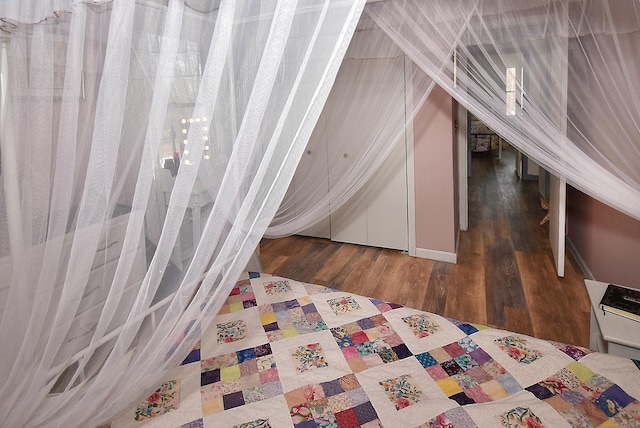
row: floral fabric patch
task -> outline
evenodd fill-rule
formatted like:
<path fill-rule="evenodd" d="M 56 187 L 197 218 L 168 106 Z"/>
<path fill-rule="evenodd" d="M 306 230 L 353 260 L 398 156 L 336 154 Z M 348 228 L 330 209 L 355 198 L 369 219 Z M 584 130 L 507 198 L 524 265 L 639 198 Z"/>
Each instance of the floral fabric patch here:
<path fill-rule="evenodd" d="M 285 280 L 279 280 L 275 281 L 271 281 L 264 284 L 264 290 L 267 295 L 274 295 L 278 293 L 283 293 L 291 291 L 291 287 L 289 281 Z"/>
<path fill-rule="evenodd" d="M 171 380 L 166 382 L 137 407 L 134 418 L 137 421 L 141 421 L 153 418 L 159 415 L 169 412 L 178 408 L 179 400 L 180 385 L 177 380 Z"/>
<path fill-rule="evenodd" d="M 235 320 L 230 322 L 219 324 L 217 324 L 217 340 L 218 344 L 235 342 L 241 340 L 245 338 L 247 334 L 246 324 L 244 320 Z"/>
<path fill-rule="evenodd" d="M 233 428 L 271 428 L 271 425 L 270 425 L 268 420 L 262 419 L 256 419 L 256 420 L 236 425 L 235 424 Z"/>
<path fill-rule="evenodd" d="M 414 335 L 420 338 L 435 334 L 439 328 L 438 324 L 432 321 L 431 318 L 424 314 L 417 314 L 401 318 L 411 329 L 413 331 Z"/>
<path fill-rule="evenodd" d="M 503 352 L 504 351 L 512 358 L 520 363 L 529 364 L 535 361 L 543 356 L 541 352 L 535 349 L 530 348 L 526 339 L 522 337 L 513 335 L 493 340 Z"/>
<path fill-rule="evenodd" d="M 328 363 L 321 347 L 319 343 L 315 343 L 302 346 L 296 348 L 291 352 L 291 356 L 296 368 L 296 372 L 300 374 L 312 370 L 319 368 L 328 367 Z"/>
<path fill-rule="evenodd" d="M 543 426 L 542 422 L 529 408 L 517 407 L 499 416 L 499 420 L 502 426 L 509 428 L 542 428 Z"/>
<path fill-rule="evenodd" d="M 349 296 L 348 296 L 326 300 L 330 307 L 336 315 L 347 313 L 351 311 L 360 309 L 359 305 L 353 298 Z"/>
<path fill-rule="evenodd" d="M 473 420 L 463 408 L 458 407 L 452 409 L 433 418 L 429 421 L 416 427 L 418 428 L 477 428 L 477 424 Z"/>
<path fill-rule="evenodd" d="M 414 383 L 410 374 L 405 374 L 393 379 L 389 379 L 379 382 L 390 400 L 395 406 L 396 410 L 400 410 L 414 404 L 419 402 L 422 392 L 418 386 Z"/>

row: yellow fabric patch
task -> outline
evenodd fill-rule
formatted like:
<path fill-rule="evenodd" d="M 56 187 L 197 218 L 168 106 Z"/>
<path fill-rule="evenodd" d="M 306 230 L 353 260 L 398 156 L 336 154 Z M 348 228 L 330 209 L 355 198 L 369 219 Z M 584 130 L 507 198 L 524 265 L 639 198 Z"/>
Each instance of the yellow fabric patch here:
<path fill-rule="evenodd" d="M 214 397 L 206 400 L 202 399 L 202 408 L 203 416 L 207 416 L 215 413 L 219 413 L 224 411 L 224 405 L 222 396 L 218 397 Z"/>
<path fill-rule="evenodd" d="M 299 298 L 297 299 L 300 306 L 305 306 L 312 303 L 312 301 L 310 297 L 309 296 L 305 296 L 301 298 Z"/>
<path fill-rule="evenodd" d="M 238 302 L 236 303 L 230 303 L 229 307 L 230 311 L 231 312 L 235 312 L 244 310 L 244 307 L 242 302 Z"/>
<path fill-rule="evenodd" d="M 490 397 L 495 400 L 508 397 L 509 395 L 500 384 L 496 380 L 492 380 L 481 385 L 481 387 L 486 394 Z"/>
<path fill-rule="evenodd" d="M 569 364 L 566 368 L 576 375 L 581 382 L 586 382 L 594 376 L 594 374 L 589 368 L 582 364 L 578 362 L 574 362 Z"/>
<path fill-rule="evenodd" d="M 294 337 L 299 335 L 298 331 L 294 328 L 292 329 L 282 329 L 281 331 L 284 337 L 287 338 Z"/>
<path fill-rule="evenodd" d="M 274 312 L 268 312 L 270 313 L 263 314 L 260 316 L 262 325 L 266 325 L 277 322 L 276 321 L 276 316 Z"/>
<path fill-rule="evenodd" d="M 612 419 L 608 419 L 608 420 L 598 426 L 597 428 L 622 428 Z"/>
<path fill-rule="evenodd" d="M 228 367 L 224 367 L 220 369 L 220 377 L 222 381 L 239 379 L 241 375 L 240 367 L 238 364 Z"/>
<path fill-rule="evenodd" d="M 451 378 L 441 379 L 436 381 L 438 385 L 447 396 L 451 396 L 464 391 L 460 387 L 456 381 Z"/>

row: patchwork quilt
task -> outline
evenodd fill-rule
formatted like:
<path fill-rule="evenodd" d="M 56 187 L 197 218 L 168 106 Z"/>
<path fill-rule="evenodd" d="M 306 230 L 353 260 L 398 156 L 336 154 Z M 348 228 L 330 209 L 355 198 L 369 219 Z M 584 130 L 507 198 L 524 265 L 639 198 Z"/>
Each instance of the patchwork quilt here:
<path fill-rule="evenodd" d="M 325 427 L 640 427 L 640 362 L 591 351 L 587 349 L 446 318 L 399 305 L 271 275 L 249 273 L 238 282 L 212 325 L 182 365 L 176 368 L 154 394 L 111 424 L 112 428 L 131 427 L 231 427 L 235 428 L 282 427 L 310 428 Z"/>

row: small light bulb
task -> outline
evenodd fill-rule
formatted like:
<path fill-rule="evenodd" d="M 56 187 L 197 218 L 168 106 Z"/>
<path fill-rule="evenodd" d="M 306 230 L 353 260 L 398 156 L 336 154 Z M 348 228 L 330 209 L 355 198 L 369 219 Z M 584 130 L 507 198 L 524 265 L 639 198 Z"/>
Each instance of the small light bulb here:
<path fill-rule="evenodd" d="M 189 118 L 189 123 L 193 123 L 193 118 Z"/>
<path fill-rule="evenodd" d="M 187 149 L 186 149 L 182 152 L 186 155 L 189 154 L 189 150 Z"/>
<path fill-rule="evenodd" d="M 198 118 L 195 119 L 195 122 L 198 123 L 202 120 L 198 117 Z"/>
<path fill-rule="evenodd" d="M 203 140 L 206 141 L 208 140 L 208 136 L 203 136 Z"/>
<path fill-rule="evenodd" d="M 210 157 L 207 153 L 205 156 L 204 154 L 204 159 L 208 159 L 206 160 L 210 159 Z"/>
<path fill-rule="evenodd" d="M 185 146 L 188 142 L 188 141 L 186 138 L 184 141 L 183 139 L 183 144 L 185 144 Z"/>
<path fill-rule="evenodd" d="M 186 124 L 186 120 L 184 117 L 181 122 L 183 123 L 181 124 Z"/>
<path fill-rule="evenodd" d="M 208 120 L 206 119 L 208 118 L 204 117 L 203 116 L 202 121 L 206 122 Z"/>
<path fill-rule="evenodd" d="M 205 150 L 209 150 L 211 148 L 207 145 L 205 145 L 204 148 Z"/>
<path fill-rule="evenodd" d="M 183 134 L 187 134 L 187 129 L 183 129 L 182 132 Z"/>
<path fill-rule="evenodd" d="M 191 161 L 189 160 L 185 160 L 185 164 L 187 165 L 191 165 Z"/>
<path fill-rule="evenodd" d="M 208 129 L 208 127 L 204 126 L 206 127 L 202 127 L 203 132 L 204 131 L 207 131 Z"/>

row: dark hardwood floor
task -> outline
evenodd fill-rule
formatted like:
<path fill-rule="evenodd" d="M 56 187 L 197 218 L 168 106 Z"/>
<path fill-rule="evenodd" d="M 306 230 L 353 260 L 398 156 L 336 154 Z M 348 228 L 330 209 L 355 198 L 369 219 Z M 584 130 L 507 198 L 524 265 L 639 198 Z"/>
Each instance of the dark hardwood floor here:
<path fill-rule="evenodd" d="M 584 285 L 584 276 L 570 254 L 566 258 L 565 278 L 557 278 L 548 237 L 548 224 L 540 226 L 540 221 L 545 215 L 538 197 L 537 182 L 518 180 L 515 171 L 514 150 L 505 150 L 503 158 L 473 157 L 472 175 L 469 181 L 469 229 L 459 234 L 458 264 L 453 264 L 411 257 L 398 251 L 332 242 L 324 239 L 295 236 L 272 240 L 263 240 L 261 244 L 261 260 L 265 272 L 301 281 L 313 283 L 409 306 L 453 318 L 492 326 L 556 341 L 588 347 L 589 339 L 589 301 Z"/>

